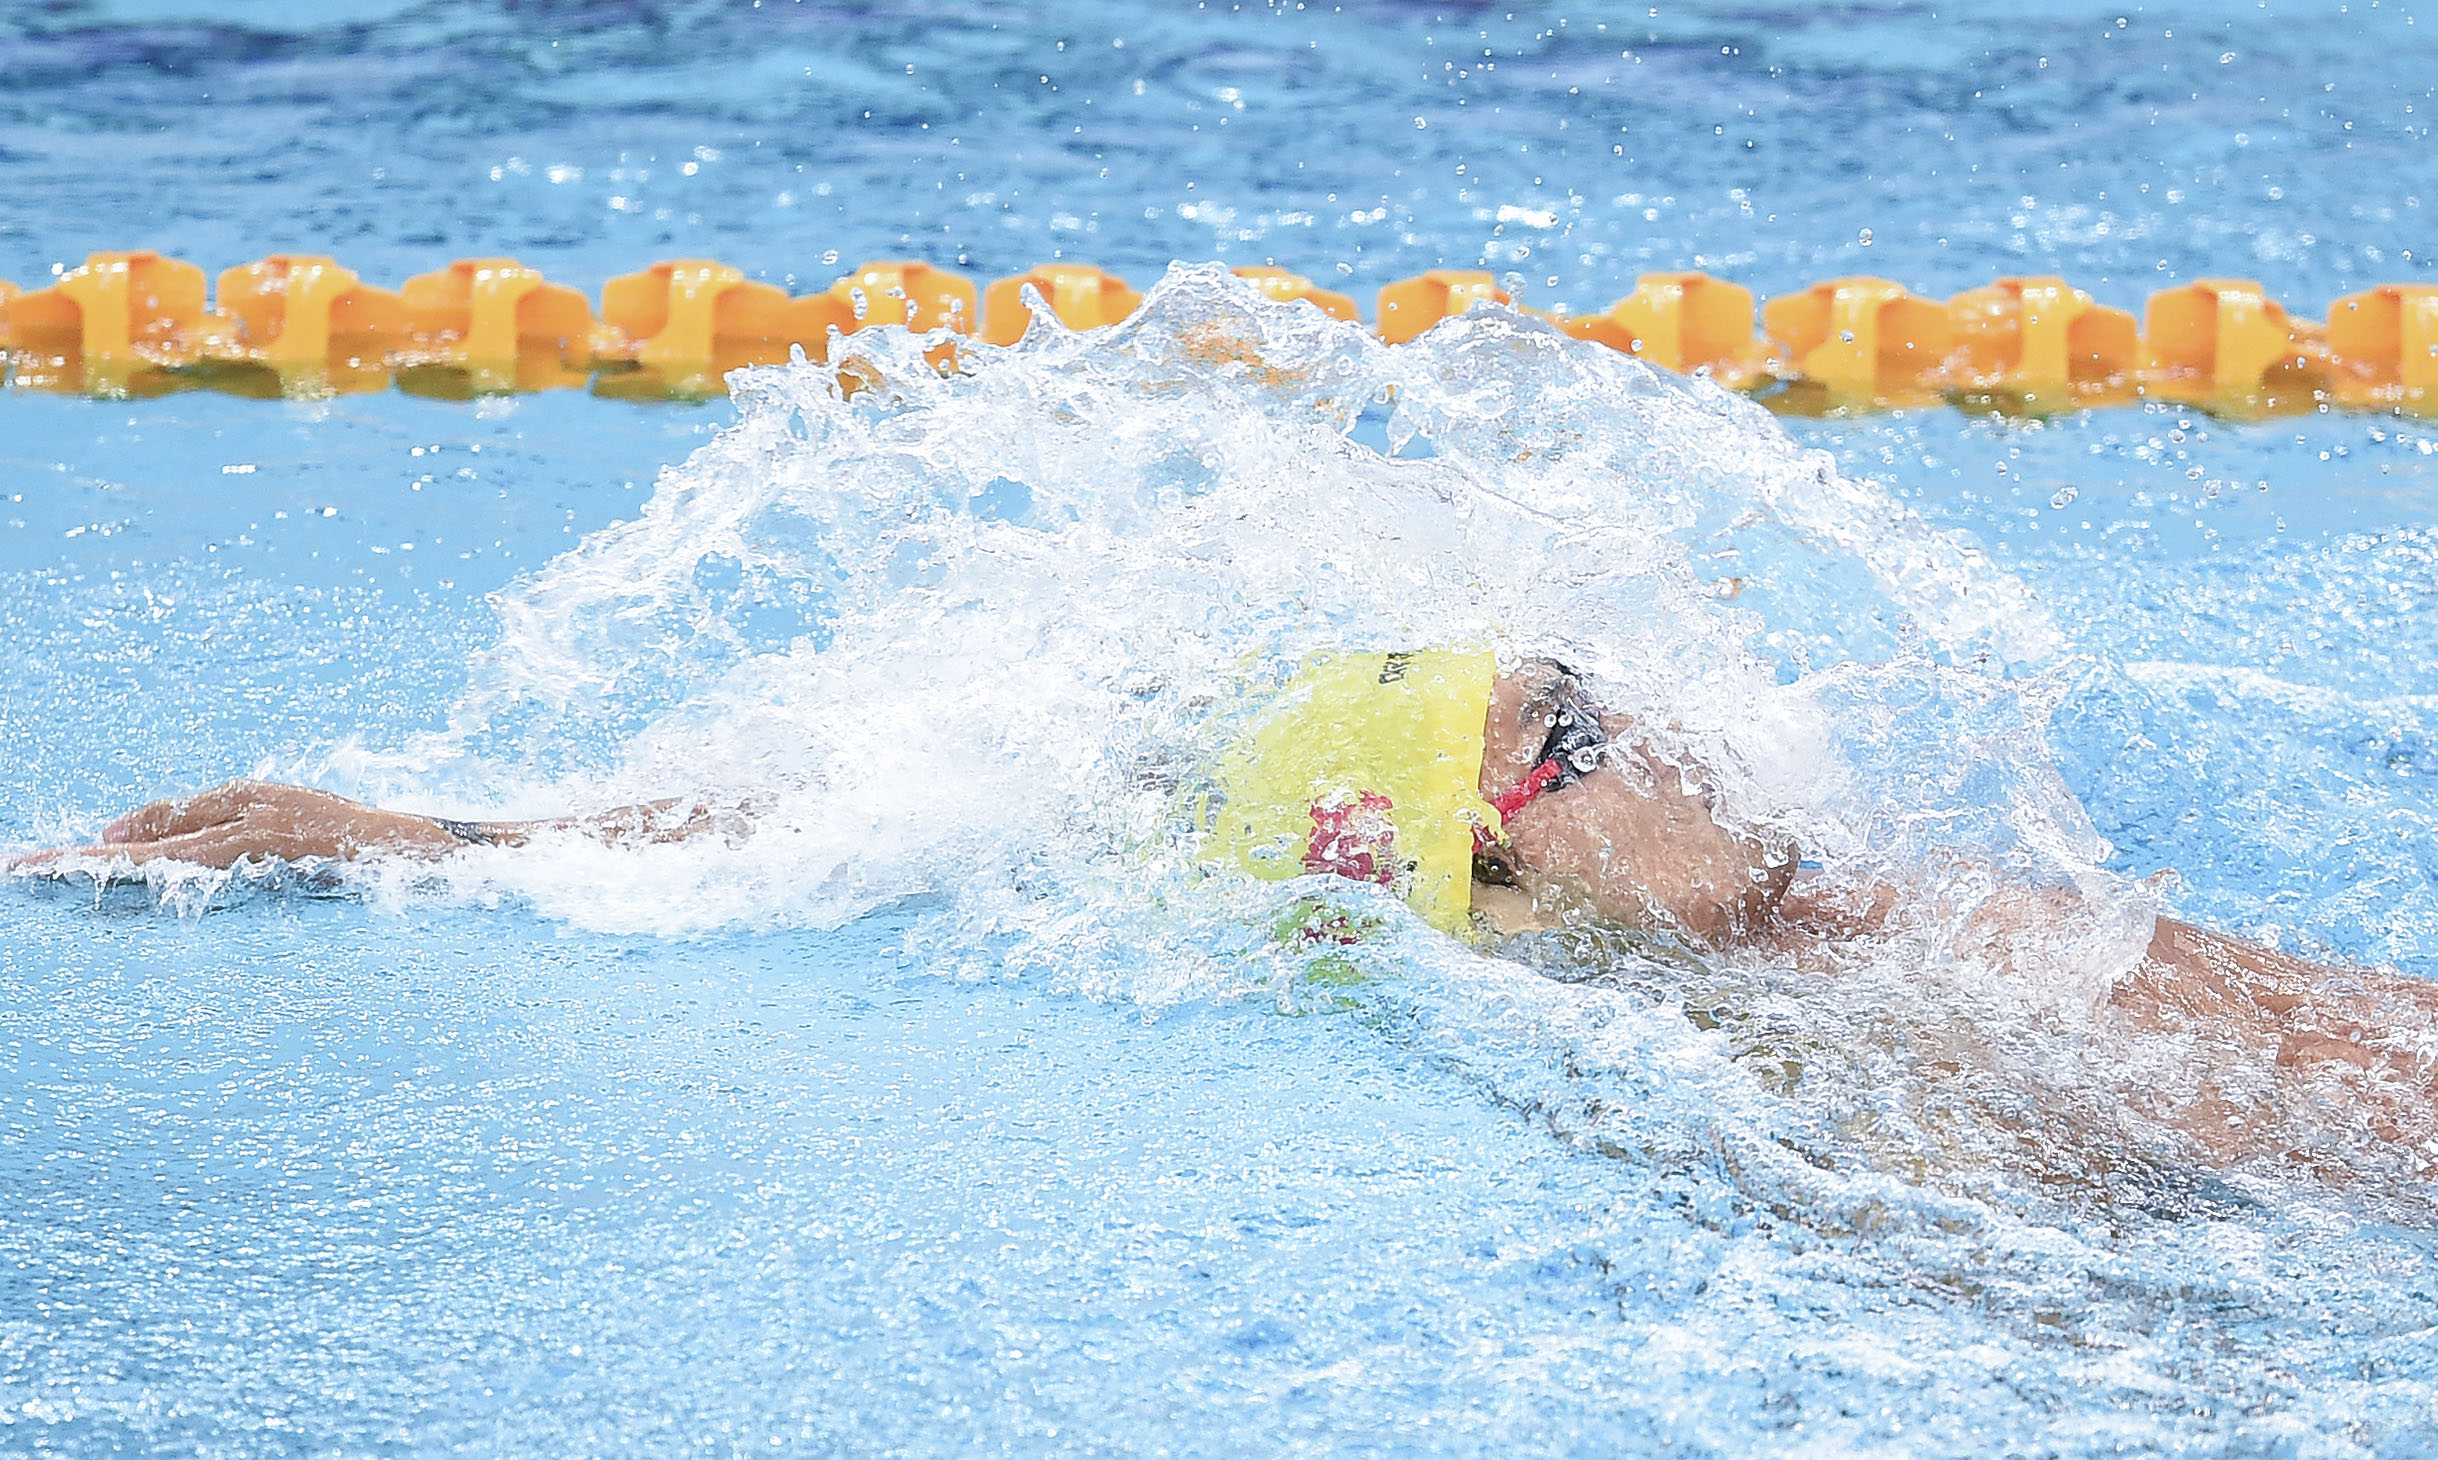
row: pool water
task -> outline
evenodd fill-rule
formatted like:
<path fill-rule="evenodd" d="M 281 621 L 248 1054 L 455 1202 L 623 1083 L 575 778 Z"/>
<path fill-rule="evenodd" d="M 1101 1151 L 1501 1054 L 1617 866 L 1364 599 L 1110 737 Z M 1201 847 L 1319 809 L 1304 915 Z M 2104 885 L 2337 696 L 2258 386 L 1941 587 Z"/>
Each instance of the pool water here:
<path fill-rule="evenodd" d="M 2407 418 L 2325 415 L 2255 426 L 2154 409 L 2015 423 L 1934 411 L 1796 423 L 1492 315 L 1392 352 L 1169 261 L 1281 262 L 1354 294 L 1438 264 L 1511 272 L 1528 301 L 1600 307 L 1646 268 L 1702 266 L 1768 294 L 1863 270 L 1933 293 L 2054 269 L 2118 306 L 2191 276 L 2252 275 L 2306 314 L 2345 289 L 2425 279 L 2430 51 L 2411 6 L 2013 7 L 2003 22 L 1912 7 L 1637 6 L 1619 17 L 1398 6 L 1022 8 L 268 6 L 247 12 L 153 0 L 0 16 L 0 275 L 28 285 L 93 248 L 155 246 L 215 269 L 279 248 L 324 250 L 384 283 L 462 255 L 507 252 L 584 288 L 663 256 L 710 255 L 804 291 L 865 256 L 917 256 L 987 277 L 1066 256 L 1161 287 L 1114 338 L 1042 334 L 943 383 L 887 338 L 862 343 L 891 386 L 842 403 L 816 371 L 759 372 L 728 402 L 642 406 L 564 392 L 505 400 L 0 400 L 0 846 L 50 845 L 147 796 L 255 772 L 449 814 L 540 814 L 692 786 L 757 804 L 754 839 L 621 854 L 571 843 L 348 874 L 0 885 L 0 1454 L 2426 1454 L 2438 1449 L 2438 1286 L 2428 1166 L 2320 1113 L 2288 1133 L 2321 1163 L 2204 1168 L 2115 1114 L 2186 1067 L 2077 1016 L 2159 869 L 2180 915 L 2313 954 L 2438 975 L 2430 775 L 2438 771 L 2438 431 Z M 1924 868 L 1942 845 L 2089 899 L 2006 971 L 1894 941 L 1834 979 L 1660 949 L 1457 945 L 1396 914 L 1346 983 L 1266 937 L 1289 893 L 1205 877 L 1172 849 L 1175 782 L 1216 750 L 1250 665 L 1471 633 L 1557 648 L 1724 771 L 1730 802 L 1848 863 Z"/>

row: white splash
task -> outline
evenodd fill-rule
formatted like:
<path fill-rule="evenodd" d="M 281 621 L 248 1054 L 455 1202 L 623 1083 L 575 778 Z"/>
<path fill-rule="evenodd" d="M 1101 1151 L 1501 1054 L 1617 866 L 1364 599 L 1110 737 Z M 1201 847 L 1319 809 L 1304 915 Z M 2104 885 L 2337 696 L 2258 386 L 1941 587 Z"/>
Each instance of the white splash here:
<path fill-rule="evenodd" d="M 378 758 L 353 749 L 331 767 L 355 789 L 449 794 L 494 811 L 555 811 L 688 790 L 752 801 L 761 829 L 744 845 L 608 853 L 569 841 L 552 856 L 466 859 L 450 873 L 586 926 L 678 934 L 727 925 L 832 924 L 913 892 L 955 895 L 1026 922 L 1059 914 L 996 895 L 1019 881 L 1074 884 L 1163 834 L 1170 781 L 1214 748 L 1231 694 L 1250 674 L 1321 647 L 1483 642 L 1562 656 L 1725 777 L 1735 810 L 1846 859 L 1885 849 L 1892 797 L 1936 790 L 1915 763 L 1939 747 L 1890 735 L 1859 751 L 1845 722 L 1891 671 L 1859 664 L 1802 677 L 1807 665 L 1886 658 L 1910 636 L 1902 692 L 2003 720 L 2015 688 L 1957 662 L 2046 663 L 2062 640 L 2027 593 L 1962 543 L 1791 442 L 1756 406 L 1501 312 L 1475 313 L 1394 350 L 1302 306 L 1272 304 L 1215 267 L 1176 268 L 1121 327 L 1082 335 L 1045 323 L 1012 349 L 973 348 L 968 372 L 942 378 L 903 331 L 870 331 L 847 342 L 873 388 L 842 397 L 836 368 L 783 366 L 738 377 L 739 424 L 663 477 L 638 518 L 596 534 L 499 599 L 500 629 L 446 735 Z M 1978 853 L 2088 865 L 2092 836 L 2037 754 L 2005 764 Z"/>

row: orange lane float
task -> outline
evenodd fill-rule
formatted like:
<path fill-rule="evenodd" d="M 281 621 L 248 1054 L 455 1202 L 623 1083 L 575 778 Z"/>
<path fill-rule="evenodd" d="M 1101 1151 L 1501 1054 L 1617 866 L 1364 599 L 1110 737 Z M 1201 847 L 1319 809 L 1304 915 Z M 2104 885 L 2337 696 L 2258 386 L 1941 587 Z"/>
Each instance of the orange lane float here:
<path fill-rule="evenodd" d="M 2325 342 L 2336 366 L 2332 386 L 2342 404 L 2358 408 L 2438 406 L 2438 285 L 2387 285 L 2340 298 L 2331 306 Z"/>
<path fill-rule="evenodd" d="M 2294 319 L 2254 281 L 2207 278 L 2153 294 L 2146 306 L 2140 383 L 2148 395 L 2236 415 L 2268 414 L 2309 408 L 2330 383 L 2333 372 L 2322 327 Z"/>
<path fill-rule="evenodd" d="M 1012 345 L 1022 338 L 1032 320 L 1021 294 L 1027 284 L 1036 289 L 1057 319 L 1071 329 L 1084 330 L 1114 324 L 1130 315 L 1140 305 L 1141 295 L 1117 276 L 1092 265 L 1050 264 L 992 282 L 986 292 L 982 336 L 991 345 Z"/>
<path fill-rule="evenodd" d="M 413 392 L 453 396 L 536 390 L 582 384 L 589 374 L 592 312 L 586 296 L 571 288 L 550 283 L 538 272 L 509 257 L 456 260 L 444 269 L 409 278 L 400 292 L 406 320 L 407 341 L 394 358 L 402 388 Z"/>
<path fill-rule="evenodd" d="M 603 288 L 601 328 L 594 332 L 591 351 L 598 362 L 632 362 L 634 372 L 604 375 L 595 388 L 608 394 L 720 394 L 727 372 L 747 365 L 776 363 L 789 359 L 791 348 L 802 347 L 811 359 L 825 358 L 832 311 L 825 296 L 793 300 L 779 287 L 750 280 L 735 268 L 707 260 L 673 260 L 607 281 Z"/>
<path fill-rule="evenodd" d="M 1640 275 L 1633 292 L 1599 315 L 1557 317 L 1556 323 L 1571 336 L 1604 344 L 1679 374 L 1705 373 L 1730 389 L 1744 389 L 1765 377 L 1769 355 L 1753 329 L 1753 295 L 1742 287 L 1699 272 L 1668 272 Z"/>
<path fill-rule="evenodd" d="M 215 299 L 218 313 L 229 326 L 205 342 L 205 358 L 261 371 L 272 393 L 296 394 L 383 389 L 388 384 L 391 358 L 408 338 L 407 310 L 399 294 L 363 284 L 355 273 L 325 256 L 275 254 L 255 263 L 224 270 L 218 278 Z"/>
<path fill-rule="evenodd" d="M 1312 304 L 1328 317 L 1349 322 L 1359 322 L 1360 314 L 1355 302 L 1346 295 L 1318 288 L 1310 279 L 1280 267 L 1269 265 L 1237 266 L 1230 271 L 1237 277 L 1246 280 L 1268 297 L 1283 302 L 1304 301 Z"/>
<path fill-rule="evenodd" d="M 2088 294 L 2055 277 L 2007 277 L 1987 286 L 1954 295 L 1947 304 L 1956 346 L 1949 374 L 1950 387 L 1971 396 L 1988 397 L 2013 410 L 2043 413 L 2131 399 L 2142 360 L 2137 322 L 2129 312 L 2097 304 Z"/>
<path fill-rule="evenodd" d="M 827 361 L 831 329 L 845 336 L 865 328 L 899 326 L 921 334 L 943 331 L 959 337 L 972 334 L 980 323 L 977 292 L 972 279 L 916 261 L 868 261 L 832 284 L 828 290 L 799 302 L 807 323 L 821 330 L 820 341 L 805 346 L 808 359 Z M 956 369 L 962 353 L 954 337 L 926 349 L 926 357 L 936 370 Z M 852 370 L 841 370 L 841 385 L 851 390 L 864 383 L 864 376 Z"/>
<path fill-rule="evenodd" d="M 0 353 L 7 352 L 10 338 L 7 320 L 6 303 L 21 292 L 16 285 L 6 279 L 0 279 Z"/>
<path fill-rule="evenodd" d="M 49 288 L 16 294 L 0 303 L 0 314 L 11 344 L 12 375 L 19 385 L 111 396 L 176 388 L 165 372 L 196 362 L 217 321 L 205 309 L 205 282 L 201 269 L 151 251 L 97 252 Z"/>
<path fill-rule="evenodd" d="M 883 261 L 866 262 L 831 285 L 823 294 L 812 296 L 809 316 L 846 335 L 864 328 L 900 325 L 920 334 L 942 329 L 972 335 L 979 322 L 977 292 L 972 279 L 916 261 Z"/>
<path fill-rule="evenodd" d="M 1864 276 L 1823 281 L 1800 293 L 1769 300 L 1762 311 L 1766 329 L 1777 346 L 1778 374 L 1796 376 L 1780 405 L 1799 412 L 1926 404 L 1940 400 L 1955 333 L 1947 309 L 1888 280 Z"/>
<path fill-rule="evenodd" d="M 1410 342 L 1441 321 L 1484 302 L 1511 303 L 1509 297 L 1487 271 L 1436 269 L 1416 277 L 1394 282 L 1379 290 L 1377 334 L 1390 345 Z"/>

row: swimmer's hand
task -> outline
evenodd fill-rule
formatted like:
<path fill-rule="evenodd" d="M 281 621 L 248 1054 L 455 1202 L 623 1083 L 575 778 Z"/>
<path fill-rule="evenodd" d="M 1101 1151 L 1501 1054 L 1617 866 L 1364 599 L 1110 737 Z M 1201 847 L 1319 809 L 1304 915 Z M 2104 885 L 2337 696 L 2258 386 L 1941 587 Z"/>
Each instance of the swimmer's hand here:
<path fill-rule="evenodd" d="M 465 844 L 431 819 L 373 807 L 325 792 L 275 783 L 239 780 L 182 799 L 153 802 L 108 822 L 98 844 L 40 852 L 11 862 L 9 871 L 37 873 L 70 870 L 65 864 L 92 861 L 145 863 L 171 861 L 223 869 L 250 858 L 350 860 L 384 853 L 438 856 Z"/>
<path fill-rule="evenodd" d="M 614 845 L 683 841 L 713 833 L 734 844 L 751 834 L 750 810 L 691 797 L 666 799 L 591 815 L 536 821 L 453 823 L 367 805 L 320 790 L 241 779 L 188 798 L 152 803 L 110 821 L 97 845 L 49 850 L 14 860 L 4 870 L 38 875 L 76 870 L 77 864 L 171 861 L 222 869 L 248 859 L 345 861 L 380 855 L 439 857 L 473 844 L 522 847 L 538 832 L 574 832 Z"/>

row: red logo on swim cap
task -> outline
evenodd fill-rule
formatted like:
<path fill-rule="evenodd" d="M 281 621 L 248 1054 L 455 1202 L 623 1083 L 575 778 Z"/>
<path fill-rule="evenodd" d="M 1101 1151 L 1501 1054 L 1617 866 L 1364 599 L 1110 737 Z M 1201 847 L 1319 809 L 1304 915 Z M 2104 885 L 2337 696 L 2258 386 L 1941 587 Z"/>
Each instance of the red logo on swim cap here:
<path fill-rule="evenodd" d="M 1331 873 L 1359 881 L 1391 885 L 1396 878 L 1395 827 L 1387 814 L 1394 808 L 1391 799 L 1367 789 L 1355 801 L 1309 807 L 1314 826 L 1301 863 L 1307 872 Z"/>

